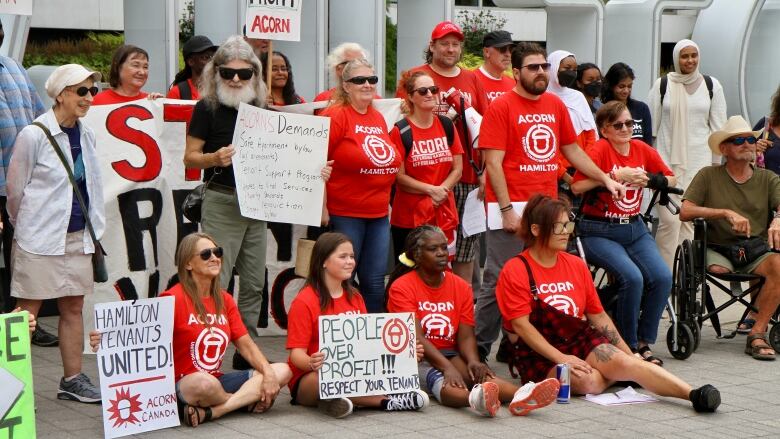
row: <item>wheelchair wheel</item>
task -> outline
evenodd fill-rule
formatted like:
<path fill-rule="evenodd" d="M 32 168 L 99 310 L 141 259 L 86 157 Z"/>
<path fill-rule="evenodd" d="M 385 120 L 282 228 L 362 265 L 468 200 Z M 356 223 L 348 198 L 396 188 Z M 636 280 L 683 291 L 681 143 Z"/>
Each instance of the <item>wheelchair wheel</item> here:
<path fill-rule="evenodd" d="M 671 355 L 675 358 L 680 360 L 684 360 L 688 358 L 693 354 L 695 342 L 695 338 L 691 328 L 687 322 L 678 322 L 676 338 L 677 340 L 677 349 L 674 348 L 675 335 L 674 330 L 674 326 L 670 327 L 667 333 L 667 346 Z"/>
<path fill-rule="evenodd" d="M 780 323 L 778 323 L 773 325 L 769 333 L 769 342 L 772 347 L 776 352 L 780 350 Z"/>
<path fill-rule="evenodd" d="M 697 351 L 701 340 L 701 328 L 697 322 L 693 320 L 686 322 L 691 330 L 694 337 L 694 341 L 693 352 Z"/>

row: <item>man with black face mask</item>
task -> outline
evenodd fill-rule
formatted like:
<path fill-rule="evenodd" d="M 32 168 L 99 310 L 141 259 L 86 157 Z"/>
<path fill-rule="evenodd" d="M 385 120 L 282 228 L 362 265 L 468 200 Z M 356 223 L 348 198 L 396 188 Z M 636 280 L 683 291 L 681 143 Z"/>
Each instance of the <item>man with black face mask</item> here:
<path fill-rule="evenodd" d="M 489 107 L 482 122 L 479 148 L 485 156 L 487 177 L 486 194 L 488 229 L 486 236 L 487 257 L 482 286 L 477 296 L 475 314 L 477 342 L 481 357 L 486 358 L 499 333 L 501 317 L 496 301 L 495 288 L 499 273 L 505 262 L 523 250 L 524 243 L 515 235 L 525 205 L 532 195 L 539 193 L 554 197 L 558 195 L 557 180 L 561 153 L 574 167 L 602 184 L 617 198 L 622 198 L 625 188 L 602 172 L 576 143 L 577 137 L 568 108 L 555 94 L 547 93 L 550 65 L 546 58 L 546 51 L 536 44 L 521 43 L 513 50 L 511 58 L 515 87 L 494 100 Z"/>

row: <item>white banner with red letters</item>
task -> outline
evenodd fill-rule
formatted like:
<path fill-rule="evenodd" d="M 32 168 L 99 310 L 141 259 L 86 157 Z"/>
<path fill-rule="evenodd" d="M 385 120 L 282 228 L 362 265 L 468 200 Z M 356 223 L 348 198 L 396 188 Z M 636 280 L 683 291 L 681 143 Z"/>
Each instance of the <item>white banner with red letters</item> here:
<path fill-rule="evenodd" d="M 248 0 L 246 11 L 246 36 L 250 38 L 291 41 L 300 41 L 301 15 L 301 6 L 302 0 Z"/>

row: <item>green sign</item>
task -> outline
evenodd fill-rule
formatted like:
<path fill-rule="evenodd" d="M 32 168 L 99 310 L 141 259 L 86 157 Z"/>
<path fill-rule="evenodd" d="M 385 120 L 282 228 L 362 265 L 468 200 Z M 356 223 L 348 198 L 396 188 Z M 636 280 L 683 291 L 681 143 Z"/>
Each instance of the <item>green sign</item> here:
<path fill-rule="evenodd" d="M 29 315 L 26 311 L 8 314 L 0 314 L 0 381 L 3 389 L 0 393 L 0 439 L 36 438 L 35 421 L 33 380 L 31 362 L 30 337 L 28 319 Z"/>

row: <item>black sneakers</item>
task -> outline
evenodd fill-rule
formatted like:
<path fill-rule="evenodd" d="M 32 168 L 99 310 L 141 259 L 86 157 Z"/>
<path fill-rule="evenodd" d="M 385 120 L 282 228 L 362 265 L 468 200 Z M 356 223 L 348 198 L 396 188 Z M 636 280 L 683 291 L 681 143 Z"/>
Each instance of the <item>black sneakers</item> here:
<path fill-rule="evenodd" d="M 690 392 L 689 397 L 696 412 L 715 412 L 721 401 L 720 393 L 714 386 L 707 384 Z"/>
<path fill-rule="evenodd" d="M 51 347 L 58 346 L 59 342 L 58 337 L 46 331 L 38 324 L 35 329 L 31 335 L 31 343 L 37 346 L 44 347 Z"/>

